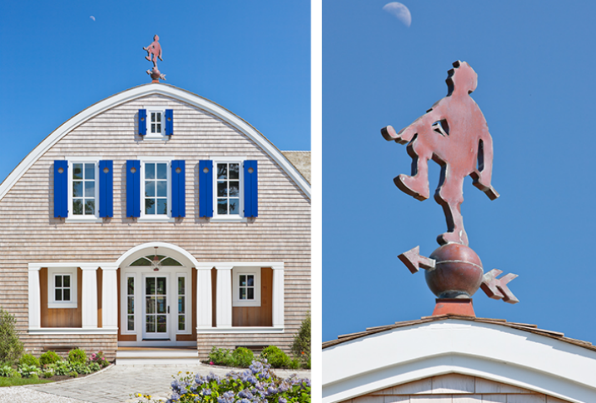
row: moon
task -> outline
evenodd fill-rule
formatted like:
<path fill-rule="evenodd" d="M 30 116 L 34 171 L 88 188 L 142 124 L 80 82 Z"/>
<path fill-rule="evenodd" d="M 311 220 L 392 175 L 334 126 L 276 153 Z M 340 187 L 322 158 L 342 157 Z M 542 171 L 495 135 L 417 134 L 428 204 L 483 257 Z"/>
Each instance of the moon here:
<path fill-rule="evenodd" d="M 390 2 L 383 7 L 383 10 L 395 16 L 399 20 L 407 27 L 410 27 L 411 23 L 411 14 L 409 10 L 406 6 L 401 3 L 397 2 Z"/>
<path fill-rule="evenodd" d="M 90 16 L 90 20 L 91 18 L 94 22 L 96 19 L 94 16 Z"/>

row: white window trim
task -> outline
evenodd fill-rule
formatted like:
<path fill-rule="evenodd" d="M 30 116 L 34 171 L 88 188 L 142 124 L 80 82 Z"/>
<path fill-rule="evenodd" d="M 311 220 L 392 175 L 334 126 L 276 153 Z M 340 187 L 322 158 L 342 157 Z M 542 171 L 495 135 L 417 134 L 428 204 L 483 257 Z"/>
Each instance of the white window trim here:
<path fill-rule="evenodd" d="M 147 114 L 146 123 L 147 133 L 142 137 L 147 140 L 157 140 L 168 141 L 170 137 L 165 135 L 165 110 L 168 108 L 165 106 L 143 106 L 142 109 L 145 109 Z M 151 112 L 158 112 L 162 114 L 162 122 L 161 133 L 157 134 L 155 133 L 151 133 Z"/>
<path fill-rule="evenodd" d="M 233 307 L 261 307 L 261 267 L 234 267 L 232 270 L 232 288 L 233 296 L 232 294 Z M 240 300 L 238 291 L 239 289 L 239 276 L 243 274 L 247 274 L 254 275 L 254 300 Z"/>
<path fill-rule="evenodd" d="M 175 299 L 176 313 L 175 324 L 176 334 L 192 334 L 192 317 L 190 309 L 191 305 L 192 293 L 192 285 L 190 282 L 188 273 L 178 272 L 180 273 L 176 273 L 175 294 Z M 185 320 L 185 331 L 178 330 L 178 316 L 181 314 L 178 310 L 178 278 L 182 277 L 185 278 L 185 314 L 184 312 Z"/>
<path fill-rule="evenodd" d="M 244 162 L 247 158 L 245 157 L 230 156 L 226 157 L 211 157 L 213 164 L 212 174 L 213 176 L 213 217 L 209 220 L 212 222 L 247 222 L 247 220 L 244 216 Z M 231 215 L 219 215 L 217 211 L 217 180 L 217 163 L 237 163 L 240 165 L 239 170 L 239 214 Z"/>
<path fill-rule="evenodd" d="M 140 222 L 176 222 L 175 218 L 171 216 L 171 208 L 172 204 L 171 189 L 172 182 L 171 175 L 171 162 L 175 158 L 163 157 L 142 157 L 144 158 L 139 158 L 141 167 L 140 199 L 141 213 L 137 221 Z M 167 173 L 167 215 L 145 215 L 145 163 L 166 163 L 167 165 L 166 169 Z"/>
<path fill-rule="evenodd" d="M 99 197 L 99 162 L 102 157 L 69 157 L 65 158 L 68 162 L 68 216 L 65 220 L 65 222 L 103 222 L 99 215 L 100 202 Z M 73 176 L 74 172 L 73 165 L 77 163 L 93 163 L 95 166 L 95 215 L 74 215 L 73 200 L 72 187 L 73 189 Z"/>
<path fill-rule="evenodd" d="M 48 309 L 65 308 L 78 308 L 78 292 L 77 287 L 78 283 L 77 274 L 77 267 L 56 267 L 52 268 L 48 268 L 47 284 L 48 286 Z M 71 275 L 70 284 L 71 294 L 70 301 L 55 301 L 55 275 Z"/>

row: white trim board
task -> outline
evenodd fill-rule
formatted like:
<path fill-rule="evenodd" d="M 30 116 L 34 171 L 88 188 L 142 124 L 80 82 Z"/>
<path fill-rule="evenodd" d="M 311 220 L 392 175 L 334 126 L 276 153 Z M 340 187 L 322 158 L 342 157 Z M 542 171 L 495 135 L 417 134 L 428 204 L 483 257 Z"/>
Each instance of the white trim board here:
<path fill-rule="evenodd" d="M 284 327 L 211 327 L 205 328 L 197 327 L 197 334 L 249 334 L 280 333 L 284 333 Z"/>
<path fill-rule="evenodd" d="M 155 94 L 169 96 L 211 113 L 229 124 L 257 143 L 294 181 L 310 200 L 310 185 L 289 160 L 264 136 L 252 126 L 241 118 L 223 107 L 194 93 L 163 83 L 155 84 L 151 83 L 138 86 L 109 97 L 85 109 L 61 125 L 49 135 L 35 148 L 28 154 L 0 185 L 0 201 L 34 163 L 61 139 L 77 127 L 94 117 L 105 111 L 135 99 Z"/>
<path fill-rule="evenodd" d="M 118 328 L 29 328 L 28 331 L 29 334 L 38 335 L 83 335 L 94 334 L 99 335 L 103 334 L 110 335 L 114 335 L 118 333 Z"/>
<path fill-rule="evenodd" d="M 448 373 L 460 373 L 520 387 L 573 402 L 596 402 L 596 352 L 555 339 L 503 326 L 458 320 L 448 320 L 429 324 L 422 324 L 389 330 L 336 345 L 323 349 L 323 403 L 329 403 L 347 400 L 389 387 Z"/>

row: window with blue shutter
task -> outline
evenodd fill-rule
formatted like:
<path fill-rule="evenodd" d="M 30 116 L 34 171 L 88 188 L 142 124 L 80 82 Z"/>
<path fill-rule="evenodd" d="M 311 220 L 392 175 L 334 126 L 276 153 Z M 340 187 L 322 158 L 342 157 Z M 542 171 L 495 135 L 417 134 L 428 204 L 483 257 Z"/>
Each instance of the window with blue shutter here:
<path fill-rule="evenodd" d="M 128 160 L 126 164 L 126 175 L 127 209 L 127 217 L 140 217 L 141 208 L 140 207 L 140 174 L 141 176 L 140 167 L 140 161 L 134 160 Z"/>
<path fill-rule="evenodd" d="M 257 160 L 246 160 L 244 163 L 244 217 L 258 217 L 258 183 Z"/>
<path fill-rule="evenodd" d="M 174 134 L 173 131 L 173 110 L 171 109 L 166 109 L 165 112 L 165 134 L 166 136 L 170 136 Z"/>
<path fill-rule="evenodd" d="M 109 160 L 99 161 L 99 217 L 113 217 L 113 161 Z"/>
<path fill-rule="evenodd" d="M 201 160 L 199 163 L 199 217 L 213 217 L 213 161 L 209 160 Z"/>
<path fill-rule="evenodd" d="M 146 109 L 139 109 L 138 114 L 138 134 L 143 136 L 146 135 L 147 131 L 147 113 Z"/>
<path fill-rule="evenodd" d="M 173 160 L 171 163 L 171 203 L 172 201 L 171 214 L 172 217 L 185 217 L 185 160 Z"/>
<path fill-rule="evenodd" d="M 56 160 L 54 163 L 54 218 L 64 218 L 68 217 L 68 161 L 64 160 Z"/>

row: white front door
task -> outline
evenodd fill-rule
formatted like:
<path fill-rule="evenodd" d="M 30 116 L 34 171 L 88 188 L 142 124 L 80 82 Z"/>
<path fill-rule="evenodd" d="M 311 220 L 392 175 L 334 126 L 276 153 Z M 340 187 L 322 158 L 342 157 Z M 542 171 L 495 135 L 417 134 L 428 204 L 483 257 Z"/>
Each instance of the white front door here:
<path fill-rule="evenodd" d="M 170 278 L 168 273 L 160 273 L 158 274 L 143 274 L 143 311 L 142 322 L 143 340 L 157 340 L 166 341 L 171 340 L 170 330 L 171 326 L 170 313 L 170 299 L 168 295 L 168 290 L 170 287 Z"/>

